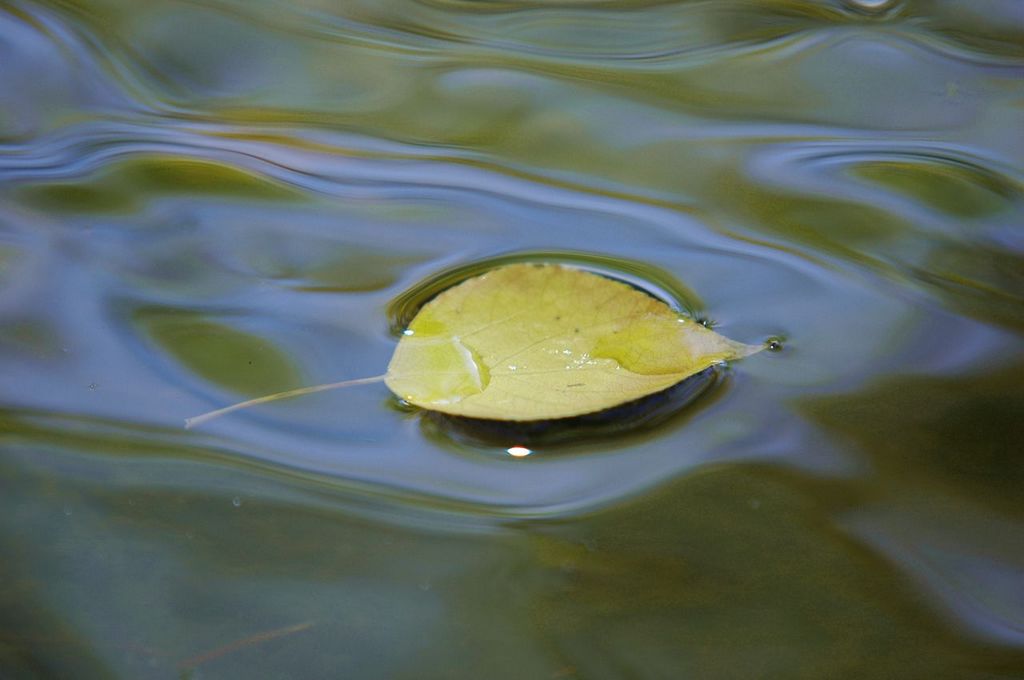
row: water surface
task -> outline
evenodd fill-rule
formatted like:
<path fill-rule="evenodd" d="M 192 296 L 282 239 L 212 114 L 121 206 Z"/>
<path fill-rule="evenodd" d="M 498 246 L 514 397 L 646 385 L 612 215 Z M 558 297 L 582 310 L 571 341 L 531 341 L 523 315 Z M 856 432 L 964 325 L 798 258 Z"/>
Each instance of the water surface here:
<path fill-rule="evenodd" d="M 1024 12 L 1017 1 L 464 2 L 460 0 L 197 0 L 0 1 L 0 376 L 0 676 L 12 678 L 822 678 L 1024 678 L 1024 420 Z M 254 395 L 383 372 L 409 306 L 465 267 L 519 254 L 584 260 L 642 284 L 740 342 L 785 337 L 785 349 L 740 361 L 680 412 L 652 427 L 563 439 L 523 456 L 507 455 L 517 441 L 471 435 L 399 405 L 380 384 L 247 410 L 186 432 L 181 419 Z"/>

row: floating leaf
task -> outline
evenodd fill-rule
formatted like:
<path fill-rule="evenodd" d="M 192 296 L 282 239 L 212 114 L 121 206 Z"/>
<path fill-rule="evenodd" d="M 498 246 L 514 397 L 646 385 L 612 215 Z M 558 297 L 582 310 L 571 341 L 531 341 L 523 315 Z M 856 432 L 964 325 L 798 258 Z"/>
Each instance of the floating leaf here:
<path fill-rule="evenodd" d="M 660 392 L 711 366 L 759 352 L 764 346 L 734 342 L 679 314 L 663 302 L 627 284 L 577 268 L 556 264 L 512 264 L 475 276 L 447 290 L 423 306 L 406 329 L 383 376 L 310 387 L 256 399 L 189 420 L 190 425 L 245 406 L 327 389 L 383 380 L 395 395 L 416 406 L 457 416 L 506 421 L 532 421 L 568 418 L 601 411 Z"/>
<path fill-rule="evenodd" d="M 560 265 L 514 264 L 471 278 L 437 296 L 420 310 L 397 346 L 387 372 L 386 384 L 396 395 L 417 406 L 454 415 L 499 420 L 529 421 L 572 417 L 607 409 L 663 390 L 712 365 L 758 352 L 762 347 L 734 342 L 680 315 L 663 302 L 627 284 L 583 270 Z"/>

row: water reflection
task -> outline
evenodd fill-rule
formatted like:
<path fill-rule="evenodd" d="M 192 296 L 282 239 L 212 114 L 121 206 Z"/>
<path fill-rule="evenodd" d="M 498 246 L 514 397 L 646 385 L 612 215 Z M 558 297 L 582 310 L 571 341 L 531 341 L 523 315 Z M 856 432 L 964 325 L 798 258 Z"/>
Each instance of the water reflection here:
<path fill-rule="evenodd" d="M 974 671 L 997 673 L 1021 664 L 1021 652 L 961 639 L 953 628 L 935 619 L 914 593 L 903 590 L 891 566 L 865 550 L 835 526 L 812 518 L 844 512 L 863 501 L 856 487 L 757 466 L 712 467 L 635 502 L 566 527 L 540 528 L 535 545 L 541 560 L 552 572 L 550 589 L 540 597 L 534 620 L 581 677 L 599 676 L 609 666 L 625 675 L 659 670 L 668 676 L 681 668 L 695 676 L 743 675 L 756 663 L 768 677 L 784 677 L 800 667 L 799 674 L 883 677 L 902 674 L 941 675 L 968 665 Z M 868 670 L 863 665 L 864 657 L 873 658 Z"/>
<path fill-rule="evenodd" d="M 956 159 L 909 154 L 903 157 L 895 157 L 890 160 L 870 159 L 851 169 L 852 173 L 877 183 L 883 187 L 917 200 L 926 206 L 958 218 L 982 218 L 1009 208 L 1014 193 L 1009 182 L 989 172 L 983 167 Z"/>
<path fill-rule="evenodd" d="M 1024 479 L 1024 467 L 1017 456 L 1018 444 L 1024 437 L 1024 424 L 1018 416 L 1024 406 L 1024 393 L 1018 388 L 1024 376 L 1024 364 L 999 362 L 998 367 L 990 365 L 987 370 L 979 369 L 972 375 L 951 377 L 925 376 L 893 376 L 856 393 L 804 400 L 800 407 L 815 420 L 855 443 L 869 456 L 875 469 L 903 489 L 918 485 L 936 485 L 969 494 L 974 502 L 997 505 L 1004 512 L 1019 513 L 1022 509 L 1017 502 L 1017 490 Z"/>
<path fill-rule="evenodd" d="M 943 616 L 968 630 L 974 638 L 1019 648 L 1024 640 L 1024 603 L 1013 595 L 1024 576 L 1024 539 L 1018 523 L 1000 514 L 959 499 L 928 494 L 903 492 L 900 499 L 889 497 L 882 504 L 870 505 L 850 514 L 845 521 L 852 533 L 880 552 L 911 577 L 916 586 L 930 598 Z"/>
<path fill-rule="evenodd" d="M 1017 454 L 1024 430 L 1019 414 L 1024 406 L 1020 385 L 1024 369 L 1019 362 L 965 377 L 947 378 L 916 376 L 889 379 L 858 393 L 804 401 L 802 407 L 812 418 L 857 445 L 870 459 L 876 476 L 873 500 L 851 512 L 846 520 L 851 529 L 911 575 L 917 585 L 930 591 L 952 617 L 971 627 L 978 637 L 1018 645 L 1024 640 L 1024 603 L 1003 588 L 1024 578 L 1024 533 L 1020 526 L 1019 489 L 1024 473 Z"/>
<path fill-rule="evenodd" d="M 448 0 L 139 2 L 135 0 L 15 0 L 0 8 L 0 539 L 7 577 L 0 591 L 0 668 L 15 676 L 136 677 L 287 675 L 377 677 L 737 677 L 920 677 L 1021 675 L 1019 479 L 1024 253 L 1020 118 L 1024 25 L 1016 0 L 946 1 L 483 3 Z M 459 430 L 397 404 L 380 385 L 282 402 L 185 433 L 180 420 L 248 394 L 382 373 L 406 314 L 471 267 L 542 253 L 629 272 L 734 338 L 786 337 L 785 350 L 744 363 L 671 417 L 613 436 L 564 430 L 558 442 L 518 432 Z"/>
<path fill-rule="evenodd" d="M 297 370 L 288 357 L 264 339 L 226 324 L 206 319 L 199 315 L 153 308 L 136 310 L 133 320 L 137 327 L 165 352 L 183 364 L 185 368 L 206 380 L 225 388 L 248 395 L 260 395 L 296 387 Z"/>

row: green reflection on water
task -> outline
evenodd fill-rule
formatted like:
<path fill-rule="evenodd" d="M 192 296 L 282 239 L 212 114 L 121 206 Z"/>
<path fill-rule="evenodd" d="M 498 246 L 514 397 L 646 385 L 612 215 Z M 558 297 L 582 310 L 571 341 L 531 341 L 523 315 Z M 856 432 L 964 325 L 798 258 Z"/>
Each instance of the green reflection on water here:
<path fill-rule="evenodd" d="M 199 314 L 175 310 L 149 308 L 136 311 L 134 318 L 139 327 L 163 349 L 195 374 L 221 387 L 247 395 L 258 396 L 298 386 L 298 371 L 292 360 L 267 339 L 206 318 Z"/>
<path fill-rule="evenodd" d="M 987 651 L 963 639 L 902 586 L 891 565 L 864 550 L 826 518 L 856 506 L 863 498 L 857 486 L 819 480 L 768 467 L 738 465 L 713 468 L 674 483 L 624 507 L 557 528 L 540 528 L 534 543 L 540 562 L 559 574 L 556 584 L 539 597 L 534 619 L 552 645 L 573 659 L 577 677 L 745 677 L 788 678 L 850 677 L 871 678 L 943 676 L 948 668 L 964 665 L 996 672 L 1024 659 L 1020 653 Z"/>
<path fill-rule="evenodd" d="M 382 249 L 354 244 L 346 246 L 343 251 L 312 265 L 301 272 L 302 278 L 296 289 L 313 292 L 365 292 L 385 289 L 396 282 L 402 269 L 426 259 L 425 255 L 399 252 L 398 248 L 391 252 Z"/>
<path fill-rule="evenodd" d="M 1019 515 L 1024 511 L 1019 502 L 1020 488 L 1024 480 L 1024 466 L 1020 454 L 1020 444 L 1024 439 L 1024 389 L 1024 364 L 1016 363 L 976 375 L 958 377 L 906 376 L 886 378 L 860 392 L 805 400 L 799 406 L 815 420 L 862 449 L 887 483 L 897 485 L 938 485 L 949 491 L 968 494 L 982 504 L 995 503 L 1004 511 Z"/>
<path fill-rule="evenodd" d="M 986 244 L 946 243 L 934 249 L 925 265 L 917 271 L 917 276 L 932 287 L 942 299 L 965 314 L 1020 330 L 1024 330 L 1024 256 Z"/>
<path fill-rule="evenodd" d="M 168 156 L 139 156 L 123 161 L 112 169 L 100 172 L 89 180 L 78 182 L 57 182 L 23 187 L 15 195 L 26 204 L 40 209 L 62 212 L 107 213 L 126 213 L 136 209 L 149 197 L 162 194 L 172 194 L 196 196 L 213 196 L 254 200 L 283 200 L 299 198 L 297 193 L 266 178 L 220 163 L 210 161 L 185 159 Z"/>
<path fill-rule="evenodd" d="M 116 437 L 90 437 L 86 430 L 107 427 L 99 422 L 78 421 L 79 434 L 56 435 L 54 424 L 23 414 L 4 419 L 6 457 L 0 460 L 0 508 L 9 531 L 15 523 L 33 527 L 34 539 L 5 554 L 7 635 L 0 643 L 0 663 L 29 677 L 41 668 L 59 677 L 73 671 L 90 677 L 165 676 L 190 661 L 201 676 L 302 675 L 376 678 L 669 677 L 767 677 L 943 677 L 949 668 L 1002 673 L 1024 661 L 1021 653 L 966 639 L 903 584 L 893 565 L 867 551 L 829 520 L 859 505 L 870 491 L 856 483 L 827 481 L 767 466 L 722 464 L 674 482 L 644 497 L 582 518 L 462 532 L 413 527 L 426 508 L 390 504 L 391 523 L 368 520 L 342 489 L 320 494 L 268 469 L 258 471 L 213 449 L 184 444 L 182 433 L 122 430 Z M 291 628 L 293 632 L 271 640 L 251 639 L 260 633 Z M 190 454 L 173 455 L 176 438 Z"/>
<path fill-rule="evenodd" d="M 938 351 L 905 351 L 899 322 L 881 321 L 862 344 L 882 347 L 852 375 L 841 371 L 861 338 L 836 338 L 840 319 L 876 311 L 844 304 L 842 266 L 881 273 L 891 305 L 935 343 L 983 330 L 988 339 L 1024 327 L 1018 183 L 990 159 L 1019 157 L 1021 31 L 1015 3 L 894 3 L 883 13 L 857 12 L 853 3 L 721 2 L 486 3 L 440 0 L 174 3 L 130 0 L 59 0 L 0 8 L 0 18 L 30 27 L 1 42 L 0 134 L 15 147 L 2 161 L 11 197 L 36 210 L 14 220 L 38 236 L 50 264 L 30 272 L 21 246 L 0 248 L 3 297 L 0 357 L 53 387 L 110 367 L 110 380 L 88 398 L 0 380 L 6 405 L 64 403 L 70 412 L 4 412 L 0 426 L 0 676 L 165 678 L 188 674 L 190 658 L 199 677 L 517 678 L 848 678 L 1019 677 L 1023 667 L 1017 599 L 1019 526 L 948 540 L 1018 636 L 1016 645 L 988 635 L 994 609 L 981 600 L 967 613 L 948 610 L 913 566 L 844 530 L 844 519 L 873 503 L 892 525 L 906 512 L 895 499 L 914 493 L 931 528 L 972 503 L 1011 519 L 1020 518 L 1020 351 L 976 355 L 958 375 L 931 375 Z M 346 466 L 351 441 L 337 441 L 337 476 L 285 474 L 306 441 L 304 428 L 256 430 L 251 439 L 132 426 L 119 412 L 138 390 L 159 384 L 179 406 L 191 377 L 253 397 L 300 385 L 297 361 L 281 338 L 301 322 L 328 323 L 341 305 L 352 327 L 378 329 L 386 313 L 396 331 L 425 298 L 512 248 L 597 250 L 615 255 L 586 262 L 653 281 L 691 312 L 703 306 L 691 289 L 660 271 L 690 246 L 691 237 L 709 246 L 686 261 L 697 276 L 718 257 L 723 281 L 700 292 L 794 331 L 794 347 L 817 348 L 828 371 L 798 352 L 778 357 L 788 379 L 834 396 L 811 396 L 753 366 L 650 434 L 591 442 L 568 431 L 573 456 L 533 456 L 524 464 L 576 464 L 565 479 L 601 477 L 602 461 L 662 448 L 679 463 L 660 488 L 581 515 L 512 523 L 486 506 L 380 488 L 358 495 L 350 489 L 371 463 Z M 458 494 L 507 471 L 442 421 L 377 419 L 359 434 L 396 443 L 379 454 L 378 479 L 415 467 L 431 489 Z M 805 181 L 817 168 L 768 179 L 750 173 L 751 161 L 774 149 L 801 155 L 821 142 L 864 157 L 823 183 Z M 775 265 L 750 268 L 748 240 L 766 242 L 812 274 L 787 288 Z M 192 157 L 198 146 L 220 158 L 224 140 L 293 179 L 295 188 L 232 164 Z M 697 463 L 738 454 L 713 432 L 763 419 L 739 455 L 774 457 L 762 465 Z M 91 347 L 142 331 L 143 361 L 106 366 Z M 976 157 L 979 166 L 892 160 L 909 143 Z M 587 212 L 629 210 L 630 226 L 594 239 Z M 559 228 L 540 234 L 528 224 L 562 202 L 582 207 Z M 344 170 L 371 160 L 378 175 L 337 180 L 325 199 L 325 161 Z M 856 472 L 830 478 L 795 471 L 827 461 L 837 448 Z M 126 330 L 102 313 L 113 298 L 142 306 Z M 271 200 L 319 213 L 322 228 L 266 210 Z M 986 579 L 987 550 L 997 544 L 1008 560 L 1006 581 Z M 800 307 L 817 284 L 840 298 L 833 309 Z M 567 482 L 547 500 L 586 503 L 587 488 Z M 296 306 L 288 318 L 261 302 L 267 287 Z M 244 308 L 238 317 L 195 312 L 195 304 Z M 308 624 L 290 635 L 238 645 L 254 635 Z M 289 439 L 257 466 L 264 438 Z M 174 423 L 162 406 L 129 418 Z M 343 371 L 367 368 L 369 355 L 355 351 Z M 795 313 L 817 314 L 812 327 L 792 328 Z M 395 287 L 421 277 L 429 279 L 405 296 Z M 921 291 L 948 306 L 934 316 Z M 953 599 L 973 592 L 948 581 Z M 471 215 L 449 231 L 446 216 Z"/>
<path fill-rule="evenodd" d="M 854 173 L 901 193 L 908 195 L 937 210 L 961 217 L 979 217 L 999 211 L 1007 205 L 1005 196 L 1006 188 L 982 174 L 964 167 L 951 164 L 930 164 L 890 161 L 875 161 L 855 166 Z"/>

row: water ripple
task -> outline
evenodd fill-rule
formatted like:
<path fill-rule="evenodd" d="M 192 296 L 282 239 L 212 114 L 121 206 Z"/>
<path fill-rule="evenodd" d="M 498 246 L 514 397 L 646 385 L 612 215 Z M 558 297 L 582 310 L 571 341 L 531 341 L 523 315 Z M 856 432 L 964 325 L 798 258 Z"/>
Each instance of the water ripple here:
<path fill-rule="evenodd" d="M 1020 133 L 1024 31 L 1019 1 L 720 1 L 214 0 L 12 0 L 0 8 L 0 441 L 0 540 L 14 557 L 9 588 L 19 629 L 58 630 L 76 645 L 66 665 L 54 661 L 66 637 L 12 647 L 58 675 L 82 675 L 81 658 L 95 652 L 97 676 L 142 677 L 158 671 L 115 645 L 220 634 L 244 622 L 321 607 L 324 633 L 309 650 L 274 658 L 313 678 L 339 672 L 306 664 L 392 610 L 403 620 L 392 637 L 357 638 L 354 675 L 387 655 L 394 675 L 445 675 L 428 662 L 464 652 L 517 663 L 469 668 L 474 677 L 593 675 L 612 669 L 640 677 L 688 675 L 742 675 L 754 666 L 780 677 L 866 667 L 880 676 L 937 676 L 951 667 L 997 673 L 1020 661 L 1022 607 L 1012 598 L 1024 564 L 1019 542 L 1021 336 L 1024 331 L 1024 138 Z M 522 258 L 596 263 L 649 289 L 684 290 L 685 308 L 737 340 L 785 337 L 785 348 L 722 370 L 715 387 L 656 427 L 542 442 L 528 457 L 510 456 L 522 443 L 498 427 L 487 435 L 412 411 L 377 384 L 267 405 L 185 432 L 182 418 L 268 391 L 381 374 L 395 345 L 396 304 L 406 312 L 463 273 Z"/>

